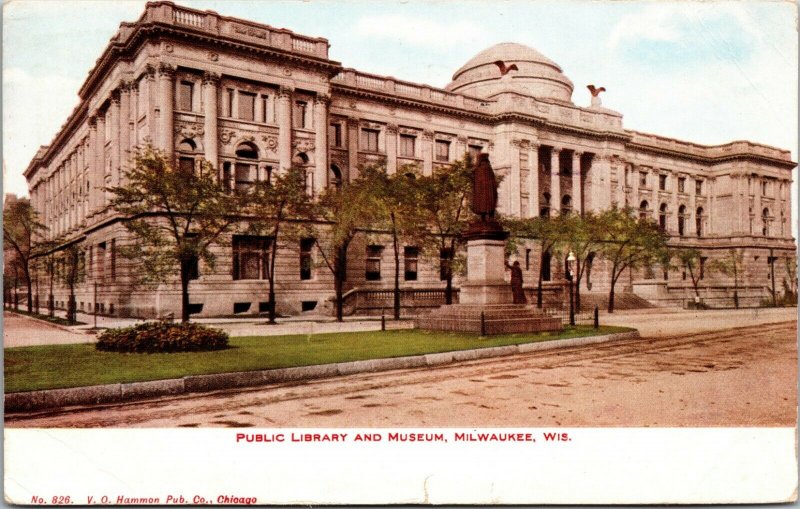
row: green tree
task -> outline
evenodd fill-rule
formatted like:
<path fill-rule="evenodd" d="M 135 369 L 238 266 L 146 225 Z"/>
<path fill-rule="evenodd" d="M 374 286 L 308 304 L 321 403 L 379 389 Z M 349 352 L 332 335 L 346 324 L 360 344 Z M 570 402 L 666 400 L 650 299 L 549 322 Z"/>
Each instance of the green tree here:
<path fill-rule="evenodd" d="M 38 215 L 28 199 L 21 199 L 5 204 L 3 214 L 3 235 L 6 248 L 10 248 L 13 253 L 13 260 L 16 266 L 21 272 L 27 291 L 27 312 L 32 312 L 33 305 L 31 267 L 31 262 L 43 252 L 45 245 L 36 241 L 39 236 L 46 228 L 38 220 Z"/>
<path fill-rule="evenodd" d="M 503 225 L 510 232 L 511 237 L 507 245 L 512 251 L 516 249 L 516 243 L 523 239 L 534 239 L 540 242 L 540 256 L 537 289 L 537 307 L 542 309 L 543 301 L 543 295 L 542 290 L 544 270 L 544 260 L 548 253 L 552 256 L 560 251 L 565 238 L 564 227 L 565 218 L 561 215 L 553 217 L 543 217 L 539 216 L 530 218 L 503 218 Z"/>
<path fill-rule="evenodd" d="M 147 147 L 135 153 L 132 167 L 123 173 L 123 185 L 108 188 L 113 195 L 111 207 L 126 218 L 124 225 L 132 235 L 133 244 L 119 250 L 123 254 L 140 262 L 137 268 L 139 278 L 144 281 L 168 281 L 178 269 L 181 288 L 181 320 L 185 322 L 189 319 L 189 283 L 201 259 L 213 270 L 215 259 L 211 249 L 238 220 L 237 214 L 242 204 L 242 196 L 230 192 L 218 183 L 217 173 L 208 162 L 203 161 L 194 169 L 179 168 L 160 151 Z"/>
<path fill-rule="evenodd" d="M 334 278 L 336 317 L 337 321 L 343 321 L 343 289 L 347 266 L 347 252 L 350 245 L 360 231 L 370 227 L 377 218 L 377 210 L 375 181 L 368 173 L 367 177 L 361 175 L 349 183 L 339 187 L 330 187 L 321 195 L 316 208 L 318 221 L 312 227 L 316 229 L 315 243 L 326 267 L 330 270 Z"/>
<path fill-rule="evenodd" d="M 392 175 L 387 175 L 383 168 L 365 168 L 361 176 L 368 181 L 367 185 L 375 190 L 374 202 L 377 206 L 376 211 L 376 222 L 372 225 L 382 230 L 388 230 L 392 238 L 393 253 L 395 263 L 393 297 L 393 318 L 399 321 L 401 310 L 400 285 L 400 245 L 407 242 L 417 243 L 426 237 L 425 232 L 420 230 L 420 225 L 424 225 L 424 217 L 421 210 L 419 198 L 421 194 L 417 180 L 417 176 L 413 167 L 404 167 Z"/>
<path fill-rule="evenodd" d="M 466 230 L 471 214 L 468 204 L 471 198 L 472 172 L 470 158 L 467 156 L 447 167 L 437 169 L 432 175 L 419 177 L 416 182 L 418 191 L 418 207 L 423 219 L 419 224 L 425 231 L 425 250 L 433 257 L 439 257 L 442 263 L 441 272 L 446 282 L 445 295 L 445 304 L 452 304 L 452 281 L 461 264 L 457 253 L 462 240 L 461 235 Z"/>
<path fill-rule="evenodd" d="M 635 211 L 629 207 L 621 209 L 615 207 L 597 214 L 597 231 L 602 233 L 599 253 L 612 264 L 609 297 L 608 312 L 613 314 L 615 289 L 618 279 L 626 269 L 633 269 L 664 260 L 667 252 L 666 244 L 667 236 L 665 232 L 661 231 L 657 223 L 648 218 L 636 219 L 633 215 Z"/>
<path fill-rule="evenodd" d="M 305 169 L 292 167 L 283 174 L 274 175 L 268 180 L 256 182 L 246 195 L 248 215 L 253 218 L 250 224 L 250 231 L 256 234 L 268 236 L 271 240 L 271 248 L 268 253 L 269 258 L 266 269 L 269 288 L 269 324 L 275 324 L 275 260 L 279 242 L 299 239 L 307 230 L 303 221 L 312 216 L 313 204 L 306 190 Z"/>
<path fill-rule="evenodd" d="M 740 307 L 739 296 L 738 292 L 740 275 L 743 267 L 743 253 L 735 248 L 729 248 L 726 252 L 724 257 L 719 260 L 717 267 L 720 272 L 730 277 L 732 276 L 734 281 L 734 296 L 733 294 L 734 305 L 737 310 Z"/>
<path fill-rule="evenodd" d="M 74 242 L 64 243 L 62 238 L 53 243 L 59 246 L 55 251 L 51 253 L 51 258 L 53 266 L 53 279 L 58 283 L 66 287 L 69 293 L 66 314 L 66 319 L 71 323 L 75 323 L 77 310 L 75 294 L 76 286 L 84 281 L 86 276 L 86 255 L 84 247 L 81 242 Z"/>
<path fill-rule="evenodd" d="M 587 259 L 592 252 L 599 249 L 602 236 L 602 229 L 599 224 L 598 217 L 588 210 L 583 216 L 576 214 L 569 214 L 565 216 L 560 216 L 560 226 L 556 233 L 560 232 L 560 237 L 556 242 L 565 251 L 573 253 L 576 259 L 574 276 L 575 290 L 575 308 L 579 310 L 581 305 L 580 294 L 580 288 L 582 280 L 587 268 Z"/>
<path fill-rule="evenodd" d="M 709 271 L 710 267 L 704 266 L 703 258 L 699 250 L 692 248 L 676 249 L 672 254 L 677 260 L 680 267 L 688 271 L 696 298 L 700 299 L 699 288 L 699 282 L 705 275 L 705 273 Z"/>

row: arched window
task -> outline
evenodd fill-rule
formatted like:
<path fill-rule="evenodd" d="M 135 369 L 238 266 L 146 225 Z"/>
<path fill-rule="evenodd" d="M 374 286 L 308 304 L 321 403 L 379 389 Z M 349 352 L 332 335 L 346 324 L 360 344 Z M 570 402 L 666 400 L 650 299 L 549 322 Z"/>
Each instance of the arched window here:
<path fill-rule="evenodd" d="M 667 223 L 667 204 L 663 203 L 660 207 L 659 212 L 659 227 L 662 232 L 666 231 Z"/>
<path fill-rule="evenodd" d="M 244 142 L 239 145 L 235 152 L 237 159 L 235 164 L 234 189 L 238 192 L 246 191 L 257 179 L 258 167 L 257 163 L 258 157 L 258 148 L 253 144 L 249 142 Z"/>
<path fill-rule="evenodd" d="M 639 210 L 639 219 L 646 219 L 648 216 L 649 203 L 645 200 L 640 203 Z"/>
<path fill-rule="evenodd" d="M 308 164 L 309 160 L 309 159 L 308 155 L 304 152 L 298 152 L 294 157 L 292 163 L 298 166 L 303 166 Z"/>
<path fill-rule="evenodd" d="M 342 177 L 342 173 L 340 169 L 337 165 L 333 164 L 330 166 L 332 177 L 331 184 L 337 189 L 341 189 L 343 181 Z"/>
<path fill-rule="evenodd" d="M 762 212 L 762 235 L 765 236 L 769 236 L 769 219 L 770 213 L 768 208 L 764 208 Z"/>
<path fill-rule="evenodd" d="M 567 215 L 572 211 L 572 206 L 571 197 L 568 195 L 564 195 L 561 201 L 561 214 L 566 216 Z"/>
<path fill-rule="evenodd" d="M 540 217 L 550 217 L 550 203 L 551 195 L 545 191 L 543 194 L 542 206 L 540 210 Z"/>
<path fill-rule="evenodd" d="M 542 266 L 541 270 L 542 274 L 542 281 L 551 281 L 551 263 L 552 255 L 550 251 L 546 251 L 542 253 Z"/>
<path fill-rule="evenodd" d="M 686 216 L 686 205 L 681 205 L 678 210 L 678 232 L 679 236 L 685 236 Z"/>
<path fill-rule="evenodd" d="M 192 139 L 187 138 L 182 140 L 178 146 L 177 151 L 178 168 L 182 171 L 190 172 L 194 171 L 196 144 Z"/>
<path fill-rule="evenodd" d="M 703 236 L 703 219 L 704 209 L 700 206 L 696 211 L 695 224 L 696 222 L 696 234 L 699 238 Z"/>

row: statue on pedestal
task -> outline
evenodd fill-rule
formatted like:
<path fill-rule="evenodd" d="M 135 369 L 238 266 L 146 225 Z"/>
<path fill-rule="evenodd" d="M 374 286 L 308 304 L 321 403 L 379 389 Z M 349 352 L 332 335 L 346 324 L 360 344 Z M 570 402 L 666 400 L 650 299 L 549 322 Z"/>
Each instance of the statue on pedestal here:
<path fill-rule="evenodd" d="M 480 217 L 470 223 L 465 235 L 466 239 L 475 238 L 489 238 L 503 240 L 509 235 L 504 231 L 495 217 L 498 197 L 497 182 L 487 154 L 481 152 L 473 170 L 472 179 L 472 197 L 471 210 Z"/>

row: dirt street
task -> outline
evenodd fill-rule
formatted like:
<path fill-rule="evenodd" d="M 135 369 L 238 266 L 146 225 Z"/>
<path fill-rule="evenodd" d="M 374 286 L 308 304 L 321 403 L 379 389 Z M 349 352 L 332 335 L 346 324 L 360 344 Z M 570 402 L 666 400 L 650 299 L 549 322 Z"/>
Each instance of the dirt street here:
<path fill-rule="evenodd" d="M 795 426 L 797 369 L 796 322 L 658 338 L 648 338 L 470 362 L 433 369 L 420 369 L 357 375 L 308 383 L 211 394 L 26 417 L 8 416 L 5 425 L 13 427 L 374 427 L 414 427 L 665 426 Z"/>

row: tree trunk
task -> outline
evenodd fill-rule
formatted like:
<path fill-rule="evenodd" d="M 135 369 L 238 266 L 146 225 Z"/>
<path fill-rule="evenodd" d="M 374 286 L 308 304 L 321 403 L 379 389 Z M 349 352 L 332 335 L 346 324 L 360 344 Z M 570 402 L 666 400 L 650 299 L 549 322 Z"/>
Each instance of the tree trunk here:
<path fill-rule="evenodd" d="M 32 283 L 29 271 L 27 265 L 23 271 L 23 275 L 25 279 L 26 283 L 27 291 L 27 309 L 28 313 L 33 313 L 33 300 Z"/>
<path fill-rule="evenodd" d="M 542 266 L 543 258 L 540 258 L 540 264 L 538 276 L 537 295 L 537 308 L 541 309 L 543 305 L 543 301 L 542 286 L 543 281 Z"/>
<path fill-rule="evenodd" d="M 346 253 L 346 246 L 339 249 L 334 262 L 336 270 L 334 275 L 336 310 L 336 322 L 343 322 L 343 276 L 345 268 L 346 260 L 342 253 Z"/>
<path fill-rule="evenodd" d="M 609 298 L 608 305 L 608 313 L 610 314 L 614 312 L 614 306 L 615 286 L 617 278 L 614 275 L 616 271 L 616 266 L 612 270 L 612 276 L 610 284 Z"/>
<path fill-rule="evenodd" d="M 76 307 L 75 288 L 73 283 L 68 290 L 70 290 L 68 302 L 67 307 L 67 319 L 70 324 L 76 324 Z"/>
<path fill-rule="evenodd" d="M 182 260 L 181 263 L 180 273 L 181 285 L 181 322 L 185 323 L 189 321 L 189 269 L 188 262 Z"/>
<path fill-rule="evenodd" d="M 275 298 L 274 282 L 271 278 L 269 282 L 268 303 L 268 324 L 276 324 Z"/>
<path fill-rule="evenodd" d="M 453 291 L 452 286 L 452 271 L 449 266 L 446 270 L 446 277 L 445 300 L 445 305 L 452 305 L 452 295 Z"/>
<path fill-rule="evenodd" d="M 399 252 L 398 239 L 395 231 L 393 234 L 393 244 L 395 264 L 394 284 L 393 301 L 393 315 L 395 320 L 400 320 L 400 311 L 401 311 L 399 274 L 400 270 L 399 261 Z M 392 218 L 392 219 L 394 223 L 394 218 Z"/>
<path fill-rule="evenodd" d="M 738 276 L 735 272 L 734 289 L 734 304 L 736 309 L 739 309 L 738 285 Z"/>

